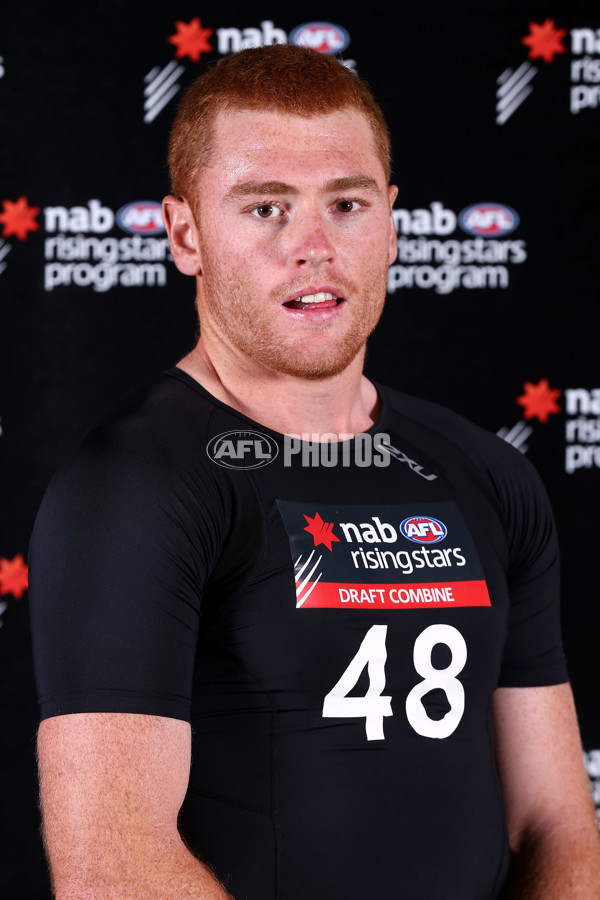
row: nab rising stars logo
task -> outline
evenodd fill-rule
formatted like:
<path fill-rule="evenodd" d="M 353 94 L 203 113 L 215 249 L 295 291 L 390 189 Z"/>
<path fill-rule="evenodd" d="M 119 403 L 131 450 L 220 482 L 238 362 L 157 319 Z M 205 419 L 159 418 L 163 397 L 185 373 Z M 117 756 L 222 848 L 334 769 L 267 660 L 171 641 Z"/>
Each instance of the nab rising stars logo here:
<path fill-rule="evenodd" d="M 447 528 L 441 521 L 435 518 L 427 516 L 412 516 L 403 520 L 400 525 L 401 534 L 409 540 L 421 544 L 431 544 L 440 542 L 447 536 Z"/>
<path fill-rule="evenodd" d="M 482 567 L 467 525 L 457 505 L 447 501 L 433 503 L 390 505 L 386 504 L 337 506 L 318 503 L 318 510 L 310 515 L 304 502 L 277 499 L 277 503 L 289 540 L 294 575 L 296 609 L 430 609 L 439 604 L 448 608 L 491 605 Z"/>
<path fill-rule="evenodd" d="M 175 57 L 164 66 L 156 65 L 144 77 L 144 122 L 149 125 L 181 89 L 180 79 L 187 69 L 179 61 L 186 57 L 194 63 L 198 63 L 204 55 L 235 53 L 247 48 L 289 43 L 309 47 L 327 55 L 339 54 L 350 45 L 350 35 L 346 29 L 334 23 L 319 21 L 305 23 L 295 27 L 289 34 L 270 20 L 263 20 L 257 25 L 240 29 L 233 26 L 216 28 L 204 27 L 199 17 L 194 17 L 188 22 L 177 20 L 175 24 L 176 31 L 165 39 L 175 47 Z M 340 61 L 352 71 L 356 71 L 356 60 L 344 59 Z"/>
<path fill-rule="evenodd" d="M 515 69 L 506 68 L 497 79 L 496 123 L 503 126 L 534 90 L 532 82 L 540 70 L 529 61 L 524 62 Z M 555 56 L 568 52 L 562 42 L 568 36 L 568 30 L 561 28 L 557 28 L 553 19 L 548 18 L 543 23 L 529 22 L 529 34 L 521 38 L 520 43 L 528 48 L 528 60 L 542 59 L 546 65 L 553 64 Z"/>

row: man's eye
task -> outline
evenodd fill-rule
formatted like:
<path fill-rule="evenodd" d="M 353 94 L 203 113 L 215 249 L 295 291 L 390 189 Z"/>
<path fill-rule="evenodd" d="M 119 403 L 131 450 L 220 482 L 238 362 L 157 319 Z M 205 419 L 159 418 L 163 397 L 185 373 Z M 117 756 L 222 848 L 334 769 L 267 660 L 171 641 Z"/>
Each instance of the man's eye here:
<path fill-rule="evenodd" d="M 270 204 L 261 204 L 260 206 L 256 207 L 252 210 L 252 213 L 257 216 L 263 218 L 273 218 L 277 217 L 281 215 L 281 210 L 277 207 Z"/>
<path fill-rule="evenodd" d="M 340 212 L 352 212 L 358 205 L 356 201 L 350 200 L 339 200 L 336 205 L 336 209 Z"/>

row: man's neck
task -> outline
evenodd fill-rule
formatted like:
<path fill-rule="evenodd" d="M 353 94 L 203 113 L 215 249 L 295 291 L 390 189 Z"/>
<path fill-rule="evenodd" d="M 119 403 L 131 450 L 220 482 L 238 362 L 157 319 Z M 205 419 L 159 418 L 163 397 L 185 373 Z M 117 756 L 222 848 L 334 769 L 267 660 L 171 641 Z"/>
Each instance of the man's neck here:
<path fill-rule="evenodd" d="M 214 350 L 200 340 L 194 350 L 177 365 L 219 400 L 273 431 L 290 434 L 309 434 L 313 440 L 321 440 L 314 435 L 327 435 L 326 440 L 332 440 L 331 435 L 336 434 L 340 439 L 366 431 L 374 425 L 379 415 L 380 402 L 375 387 L 363 375 L 364 350 L 360 352 L 348 367 L 338 375 L 320 380 L 315 380 L 283 374 L 266 368 L 242 355 L 232 359 L 232 355 Z"/>

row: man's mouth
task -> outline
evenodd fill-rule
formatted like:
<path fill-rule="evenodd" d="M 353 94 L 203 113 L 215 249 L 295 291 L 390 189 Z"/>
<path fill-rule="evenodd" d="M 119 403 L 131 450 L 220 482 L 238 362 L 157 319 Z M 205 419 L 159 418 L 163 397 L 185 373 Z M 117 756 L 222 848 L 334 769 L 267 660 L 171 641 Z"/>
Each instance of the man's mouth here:
<path fill-rule="evenodd" d="M 288 301 L 283 304 L 287 309 L 302 310 L 321 310 L 335 307 L 343 301 L 343 298 L 337 297 L 333 294 L 325 291 L 321 291 L 313 294 L 307 294 L 292 300 Z"/>

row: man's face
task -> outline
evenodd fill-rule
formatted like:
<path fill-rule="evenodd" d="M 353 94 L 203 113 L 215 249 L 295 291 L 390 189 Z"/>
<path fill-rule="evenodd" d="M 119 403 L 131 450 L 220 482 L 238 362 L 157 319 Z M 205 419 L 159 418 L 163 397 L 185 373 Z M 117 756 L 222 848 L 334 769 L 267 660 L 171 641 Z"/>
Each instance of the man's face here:
<path fill-rule="evenodd" d="M 196 211 L 200 268 L 198 304 L 203 338 L 226 346 L 247 364 L 307 378 L 322 378 L 341 373 L 363 349 L 380 316 L 385 297 L 387 268 L 396 256 L 396 237 L 390 210 L 397 189 L 389 188 L 368 121 L 354 109 L 308 118 L 272 112 L 234 111 L 218 113 L 212 142 L 214 164 L 203 169 L 198 178 Z"/>

